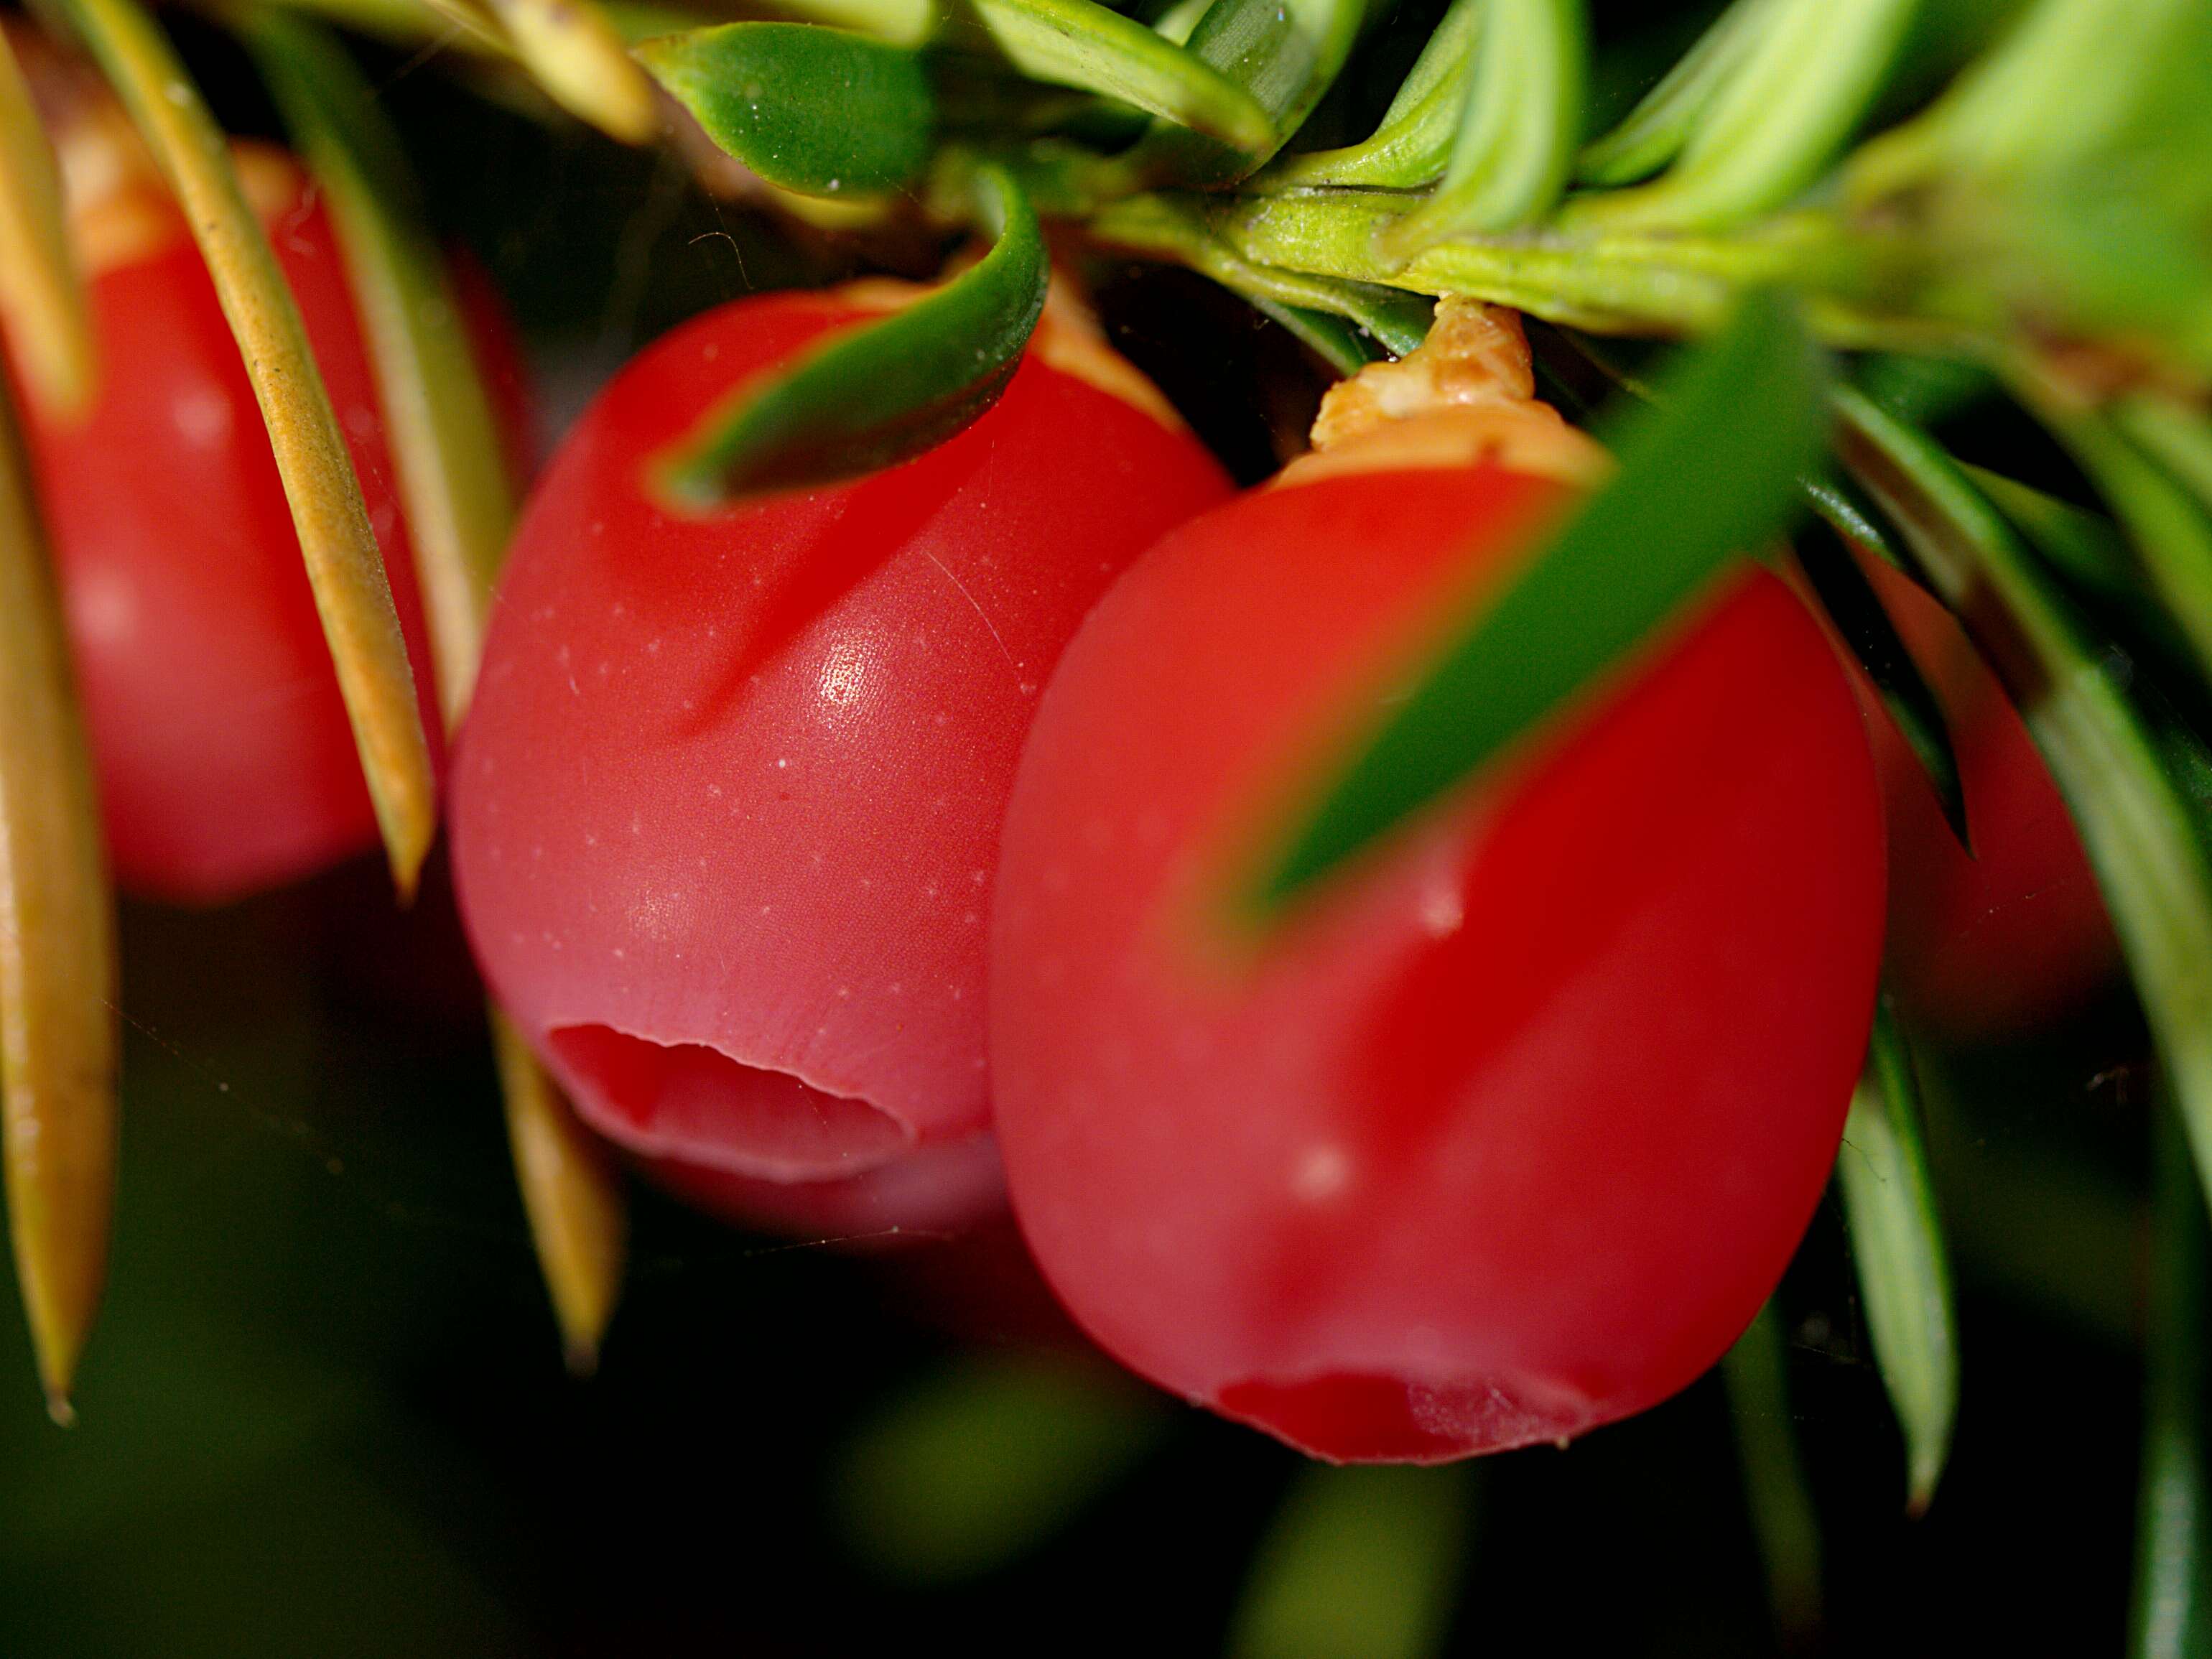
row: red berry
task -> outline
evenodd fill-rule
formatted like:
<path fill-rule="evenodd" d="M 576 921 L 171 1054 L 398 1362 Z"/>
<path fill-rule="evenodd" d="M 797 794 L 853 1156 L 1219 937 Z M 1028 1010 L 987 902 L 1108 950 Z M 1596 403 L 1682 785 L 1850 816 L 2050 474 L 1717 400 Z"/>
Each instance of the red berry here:
<path fill-rule="evenodd" d="M 982 997 L 988 888 L 1006 793 L 1039 688 L 1082 616 L 1115 573 L 1165 529 L 1227 493 L 1217 466 L 1136 382 L 1133 401 L 1068 366 L 1134 380 L 1133 373 L 1050 319 L 1000 402 L 965 433 L 914 461 L 854 483 L 744 503 L 701 517 L 672 516 L 647 495 L 649 463 L 740 385 L 872 309 L 850 292 L 749 300 L 702 316 L 643 354 L 598 398 L 559 451 L 518 535 L 454 769 L 453 832 L 457 881 L 473 942 L 495 992 L 595 1127 L 634 1151 L 766 1182 L 817 1183 L 879 1169 L 919 1146 L 969 1140 L 988 1127 Z"/>
<path fill-rule="evenodd" d="M 1062 659 L 1024 752 L 1004 836 L 990 985 L 996 1115 L 1017 1217 L 1049 1281 L 1097 1342 L 1163 1386 L 1329 1459 L 1433 1461 L 1571 1436 L 1664 1399 L 1714 1363 L 1770 1294 L 1823 1190 L 1869 1030 L 1881 942 L 1883 860 L 1880 804 L 1856 705 L 1820 631 L 1771 575 L 1746 570 L 1556 734 L 1360 867 L 1249 957 L 1220 941 L 1214 901 L 1310 781 L 1319 737 L 1372 716 L 1458 603 L 1504 571 L 1558 488 L 1489 465 L 1450 471 L 1360 471 L 1252 492 L 1175 532 L 1110 591 Z"/>
<path fill-rule="evenodd" d="M 75 422 L 33 412 L 28 434 L 43 509 L 50 525 L 99 775 L 106 829 L 118 880 L 140 893 L 204 902 L 228 897 L 303 874 L 374 843 L 375 822 L 276 465 L 241 360 L 186 226 L 157 185 L 128 169 L 118 190 L 97 202 L 73 201 L 73 222 L 87 266 L 100 371 L 94 407 Z M 328 217 L 292 163 L 264 150 L 240 155 L 349 447 L 415 665 L 426 729 L 438 732 L 419 599 L 368 357 Z"/>
<path fill-rule="evenodd" d="M 2069 1012 L 2107 980 L 2118 962 L 2118 947 L 2069 813 L 2021 717 L 1955 619 L 1941 605 L 1893 568 L 1869 555 L 1861 560 L 1944 708 L 1963 790 L 1972 855 L 1946 823 L 1933 790 L 1902 737 L 1879 712 L 1869 717 L 1887 810 L 1891 860 L 1888 966 L 1907 1012 L 1953 1038 L 1989 1038 L 2022 1030 Z"/>
<path fill-rule="evenodd" d="M 959 1234 L 1006 1212 L 1003 1170 L 994 1136 L 986 1132 L 963 1139 L 927 1146 L 860 1175 L 823 1181 L 780 1182 L 754 1178 L 674 1158 L 644 1160 L 643 1171 L 654 1182 L 696 1207 L 745 1226 L 797 1237 L 864 1248 L 908 1237 Z"/>

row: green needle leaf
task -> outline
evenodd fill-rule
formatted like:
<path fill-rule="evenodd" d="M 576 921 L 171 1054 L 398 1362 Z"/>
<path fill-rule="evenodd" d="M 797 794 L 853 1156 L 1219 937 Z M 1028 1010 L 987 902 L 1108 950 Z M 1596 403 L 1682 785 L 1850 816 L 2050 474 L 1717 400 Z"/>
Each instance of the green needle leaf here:
<path fill-rule="evenodd" d="M 2136 392 L 2121 399 L 2115 411 L 2115 421 L 2146 453 L 2156 458 L 2175 478 L 2186 485 L 2200 502 L 2212 508 L 2212 425 L 2199 410 L 2167 392 L 2157 391 Z"/>
<path fill-rule="evenodd" d="M 1414 812 L 1458 785 L 1677 612 L 1732 557 L 1754 549 L 1784 525 L 1799 500 L 1797 476 L 1817 455 L 1825 424 L 1820 361 L 1793 310 L 1763 292 L 1748 298 L 1732 320 L 1672 376 L 1662 408 L 1642 414 L 1620 442 L 1621 469 L 1510 586 L 1467 618 L 1387 723 L 1332 783 L 1255 895 L 1262 911 L 1277 908 Z"/>
<path fill-rule="evenodd" d="M 879 1571 L 912 1583 L 940 1583 L 978 1577 L 1042 1545 L 1119 1481 L 1156 1443 L 1168 1419 L 1154 1397 L 1102 1367 L 1077 1361 L 977 1355 L 961 1359 L 902 1393 L 861 1427 L 846 1449 L 833 1493 L 842 1529 L 856 1549 Z"/>
<path fill-rule="evenodd" d="M 1798 541 L 1799 562 L 1822 606 L 1881 698 L 1885 709 L 1921 767 L 1954 836 L 1971 852 L 1972 845 L 1963 787 L 1942 704 L 1922 675 L 1876 592 L 1852 556 L 1835 536 L 1817 526 Z"/>
<path fill-rule="evenodd" d="M 1247 296 L 1255 308 L 1282 326 L 1340 375 L 1348 377 L 1370 363 L 1384 360 L 1389 356 L 1365 331 L 1340 317 L 1255 296 Z"/>
<path fill-rule="evenodd" d="M 1091 0 L 962 0 L 950 10 L 951 38 L 981 37 L 1024 75 L 1033 79 L 1111 96 L 1242 151 L 1258 152 L 1270 147 L 1275 131 L 1270 113 L 1247 89 L 1213 65 L 1145 26 Z"/>
<path fill-rule="evenodd" d="M 1961 470 L 2052 567 L 2077 589 L 2177 665 L 2191 662 L 2191 650 L 2174 619 L 2152 592 L 2124 535 L 2111 521 L 2014 480 L 1965 463 Z"/>
<path fill-rule="evenodd" d="M 738 21 L 649 40 L 635 47 L 635 55 L 718 146 L 769 183 L 807 195 L 880 194 L 918 179 L 929 159 L 938 120 L 933 91 L 919 52 L 859 33 L 810 24 Z"/>
<path fill-rule="evenodd" d="M 296 15 L 265 6 L 247 14 L 243 33 L 293 140 L 329 202 L 351 289 L 360 304 L 428 623 L 441 708 L 449 727 L 457 725 L 473 689 L 490 599 L 515 514 L 514 495 L 498 430 L 440 247 L 423 221 L 416 180 L 372 88 L 331 34 Z"/>
<path fill-rule="evenodd" d="M 1138 180 L 1165 179 L 1206 185 L 1226 185 L 1243 177 L 1272 157 L 1297 131 L 1340 74 L 1366 20 L 1368 0 L 1214 0 L 1191 33 L 1184 50 L 1247 91 L 1270 118 L 1270 132 L 1257 147 L 1226 147 L 1187 131 L 1158 128 L 1136 147 L 1122 165 Z"/>
<path fill-rule="evenodd" d="M 1736 0 L 1613 130 L 1586 147 L 1578 159 L 1577 179 L 1589 185 L 1614 186 L 1632 183 L 1655 173 L 1675 158 L 1717 94 L 1787 0 Z"/>
<path fill-rule="evenodd" d="M 1722 228 L 1784 204 L 1819 178 L 1838 155 L 1882 88 L 1918 0 L 1784 0 L 1770 18 L 1760 19 L 1748 44 L 1735 49 L 1723 86 L 1711 93 L 1674 166 L 1657 181 L 1635 190 L 1580 199 L 1572 217 L 1613 226 L 1700 229 Z"/>
<path fill-rule="evenodd" d="M 1261 182 L 1264 185 L 1410 188 L 1427 185 L 1441 175 L 1448 163 L 1467 99 L 1467 85 L 1488 0 L 1454 0 L 1370 138 L 1360 145 L 1287 157 L 1273 167 Z"/>
<path fill-rule="evenodd" d="M 2208 1480 L 2207 1400 L 2212 1397 L 2212 1365 L 2207 1365 L 2207 1338 L 2212 1338 L 2212 1284 L 2207 1284 L 2212 1243 L 2203 1200 L 2189 1173 L 2187 1152 L 2167 1113 L 2158 1114 L 2154 1164 L 2154 1203 L 2144 1442 L 2139 1488 L 2134 1605 L 2129 1653 L 2136 1659 L 2190 1659 L 2212 1650 L 2212 1480 Z"/>
<path fill-rule="evenodd" d="M 1904 1036 L 1886 999 L 1877 1012 L 1864 1075 L 1854 1095 L 1837 1164 L 1837 1177 L 1850 1230 L 1854 1262 L 1878 1367 L 1906 1443 L 1911 1510 L 1924 1511 L 1942 1474 L 1957 1414 L 1959 1352 L 1948 1252 L 1928 1168 L 1917 1079 Z"/>
<path fill-rule="evenodd" d="M 1390 257 L 1408 258 L 1427 246 L 1461 234 L 1497 234 L 1522 228 L 1552 210 L 1567 183 L 1580 133 L 1586 76 L 1586 28 L 1581 0 L 1488 0 L 1449 161 L 1441 185 L 1428 204 L 1387 230 L 1379 245 Z"/>
<path fill-rule="evenodd" d="M 117 1160 L 118 1036 L 114 901 L 107 873 L 94 767 L 71 669 L 64 616 L 11 405 L 0 390 L 0 1133 L 12 1254 L 35 1362 L 55 1421 L 71 1421 L 69 1395 L 106 1283 Z"/>
<path fill-rule="evenodd" d="M 307 343 L 304 325 L 260 223 L 236 176 L 228 142 L 157 22 L 134 0 L 58 0 L 58 6 L 99 63 L 173 189 L 217 294 L 266 426 L 397 888 L 410 896 L 437 828 L 435 782 L 405 647 L 380 553 L 337 416 Z"/>
<path fill-rule="evenodd" d="M 2052 578 L 1939 447 L 1845 386 L 1837 391 L 1841 454 L 1903 534 L 1939 595 L 1958 613 L 2015 701 L 2069 807 L 2097 878 L 2205 1180 L 2212 1184 L 2212 866 L 2205 838 L 2207 804 L 2198 787 L 2212 762 L 2189 733 L 2151 703 L 2136 663 L 2092 630 Z"/>
<path fill-rule="evenodd" d="M 24 386 L 48 414 L 79 416 L 90 404 L 94 389 L 96 356 L 85 289 L 64 227 L 61 185 L 56 158 L 12 45 L 0 33 L 0 318 Z"/>
<path fill-rule="evenodd" d="M 2146 396 L 2124 401 L 2112 415 L 2082 410 L 2045 384 L 2024 380 L 2023 393 L 2079 460 L 2128 532 L 2141 565 L 2165 604 L 2158 608 L 2178 626 L 2203 673 L 2212 678 L 2212 439 L 2197 416 Z"/>
<path fill-rule="evenodd" d="M 564 108 L 620 142 L 636 145 L 651 142 L 660 128 L 651 83 L 626 50 L 621 34 L 592 0 L 487 0 L 507 41 L 543 89 Z"/>
<path fill-rule="evenodd" d="M 243 33 L 291 134 L 331 205 L 351 289 L 360 303 L 428 622 L 441 711 L 450 729 L 458 726 L 474 688 L 491 600 L 515 510 L 506 454 L 439 247 L 421 218 L 416 185 L 374 90 L 330 33 L 295 14 L 264 7 L 246 15 Z M 582 1127 L 513 1028 L 494 1007 L 489 1016 L 518 1184 L 573 1370 L 588 1372 L 619 1294 L 626 1237 L 625 1193 L 607 1148 Z"/>
<path fill-rule="evenodd" d="M 963 430 L 994 404 L 1012 378 L 1043 307 L 1048 270 L 1047 250 L 1036 216 L 1013 180 L 1001 169 L 987 166 L 976 174 L 979 213 L 996 241 L 984 258 L 920 301 L 881 319 L 839 333 L 771 379 L 743 386 L 659 464 L 660 488 L 680 507 L 708 511 L 742 494 L 814 487 L 884 469 L 918 455 Z"/>
<path fill-rule="evenodd" d="M 1984 313 L 1993 301 L 2040 336 L 2119 337 L 2203 374 L 2212 366 L 2212 173 L 2203 162 L 2212 145 L 2212 9 L 2197 0 L 2040 0 L 1926 112 L 1861 148 L 1843 179 L 1845 198 L 1902 229 L 1948 269 L 1969 273 Z"/>
<path fill-rule="evenodd" d="M 1261 1543 L 1233 1620 L 1228 1650 L 1231 1659 L 1425 1659 L 1441 1650 L 1454 1607 L 1471 1510 L 1471 1472 L 1463 1466 L 1429 1468 L 1382 1466 L 1302 1469 Z"/>
<path fill-rule="evenodd" d="M 1746 1502 L 1766 1577 L 1770 1602 L 1777 1624 L 1793 1649 L 1819 1626 L 1821 1605 L 1821 1537 L 1790 1424 L 1786 1387 L 1786 1349 L 1780 1319 L 1770 1302 L 1724 1358 L 1721 1365 L 1737 1437 Z"/>

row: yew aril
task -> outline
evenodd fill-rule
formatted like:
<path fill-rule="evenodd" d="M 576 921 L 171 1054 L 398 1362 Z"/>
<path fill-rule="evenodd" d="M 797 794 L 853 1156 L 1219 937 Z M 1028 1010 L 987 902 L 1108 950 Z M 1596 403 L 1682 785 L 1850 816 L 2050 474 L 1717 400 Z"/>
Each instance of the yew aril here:
<path fill-rule="evenodd" d="M 275 461 L 236 346 L 188 229 L 131 137 L 93 115 L 62 149 L 70 167 L 71 230 L 86 270 L 100 371 L 93 408 L 73 420 L 31 408 L 27 434 L 42 507 L 51 531 L 100 780 L 105 828 L 119 883 L 130 890 L 178 901 L 216 902 L 298 877 L 374 844 L 376 824 Z M 328 216 L 291 160 L 265 148 L 240 146 L 239 164 L 295 300 L 359 477 L 416 675 L 426 731 L 438 732 L 419 596 L 367 352 Z"/>
<path fill-rule="evenodd" d="M 1404 470 L 1350 469 L 1246 495 L 1173 532 L 1112 588 L 1065 655 L 1030 733 L 1009 813 L 996 897 L 991 996 L 996 1116 L 1017 1217 L 1050 1284 L 1101 1346 L 1164 1387 L 1328 1459 L 1433 1461 L 1572 1436 L 1666 1398 L 1716 1361 L 1771 1291 L 1826 1183 L 1869 1030 L 1881 943 L 1884 864 L 1880 800 L 1859 714 L 1840 665 L 1795 597 L 1763 569 L 1741 569 L 1585 705 L 1249 950 L 1224 934 L 1223 902 L 1323 765 L 1414 670 L 1446 618 L 1512 567 L 1561 487 L 1490 464 Z"/>
<path fill-rule="evenodd" d="M 1040 687 L 1079 619 L 1114 574 L 1163 531 L 1227 493 L 1219 469 L 1124 364 L 1050 314 L 1000 401 L 965 432 L 914 460 L 848 484 L 748 501 L 698 515 L 667 509 L 653 495 L 653 463 L 741 385 L 888 302 L 874 289 L 760 298 L 720 307 L 654 344 L 603 392 L 560 448 L 520 528 L 453 771 L 452 830 L 459 892 L 477 953 L 497 995 L 593 1126 L 637 1154 L 787 1189 L 767 1220 L 807 1228 L 865 1194 L 830 1186 L 988 1129 L 982 996 L 989 889 L 1006 791 Z"/>
<path fill-rule="evenodd" d="M 640 1159 L 641 1170 L 652 1181 L 694 1207 L 750 1229 L 806 1240 L 865 1249 L 913 1239 L 936 1240 L 963 1234 L 1006 1212 L 1004 1176 L 995 1137 L 987 1130 L 963 1139 L 931 1144 L 860 1174 L 817 1181 L 786 1182 L 752 1177 L 672 1156 Z"/>
<path fill-rule="evenodd" d="M 2021 717 L 1956 619 L 1911 580 L 1869 553 L 1860 561 L 1944 708 L 1964 797 L 1971 854 L 1945 821 L 1933 790 L 1904 739 L 1869 697 L 1869 719 L 1887 807 L 1890 850 L 1889 971 L 1906 1012 L 1927 1028 L 1954 1040 L 1989 1039 L 2027 1030 L 2076 1009 L 2111 977 L 2119 961 L 2118 946 L 2069 812 Z"/>

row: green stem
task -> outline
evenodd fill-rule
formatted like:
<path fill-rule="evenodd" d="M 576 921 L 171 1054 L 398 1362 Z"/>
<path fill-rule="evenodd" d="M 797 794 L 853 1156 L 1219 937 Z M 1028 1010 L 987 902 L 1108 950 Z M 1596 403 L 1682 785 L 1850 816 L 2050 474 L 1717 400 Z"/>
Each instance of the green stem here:
<path fill-rule="evenodd" d="M 1103 210 L 1090 224 L 1096 240 L 1185 264 L 1256 303 L 1319 313 L 1352 321 L 1393 356 L 1413 349 L 1425 336 L 1431 308 L 1425 300 L 1395 289 L 1290 271 L 1241 258 L 1208 229 L 1203 214 L 1186 198 L 1150 195 L 1130 198 Z"/>
<path fill-rule="evenodd" d="M 1458 239 L 1428 249 L 1406 264 L 1390 259 L 1377 243 L 1420 204 L 1421 198 L 1383 191 L 1291 191 L 1227 202 L 1212 210 L 1212 229 L 1241 257 L 1267 265 L 1437 295 L 1465 295 L 1516 307 L 1553 322 L 1605 333 L 1698 334 L 1717 327 L 1745 289 L 1784 284 L 1806 292 L 1810 321 L 1837 343 L 1860 344 L 1911 325 L 1908 319 L 1887 317 L 1878 303 L 1886 289 L 1880 246 L 1853 236 L 1832 215 L 1809 210 L 1771 220 L 1749 231 L 1724 236 L 1538 233 Z"/>

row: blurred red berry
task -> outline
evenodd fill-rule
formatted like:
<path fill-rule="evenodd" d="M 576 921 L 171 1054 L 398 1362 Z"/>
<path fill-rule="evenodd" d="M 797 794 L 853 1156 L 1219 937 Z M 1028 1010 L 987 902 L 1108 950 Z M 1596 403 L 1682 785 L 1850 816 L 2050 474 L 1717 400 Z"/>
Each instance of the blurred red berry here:
<path fill-rule="evenodd" d="M 263 420 L 212 285 L 181 218 L 131 138 L 105 115 L 88 111 L 62 149 L 70 166 L 72 229 L 88 276 L 100 373 L 94 407 L 74 421 L 32 409 L 28 435 L 42 506 L 51 528 L 96 762 L 106 833 L 119 882 L 141 894 L 193 902 L 216 902 L 299 877 L 374 843 L 377 828 Z M 295 164 L 267 149 L 240 146 L 240 166 L 300 311 L 351 455 L 386 567 L 434 750 L 438 730 L 419 596 L 370 366 L 330 221 Z M 469 308 L 477 332 L 497 337 L 496 311 L 479 297 Z"/>
<path fill-rule="evenodd" d="M 1890 847 L 1889 970 L 1901 1003 L 1921 1024 L 1954 1039 L 1992 1038 L 2028 1029 L 2075 1010 L 2109 978 L 2118 963 L 2118 947 L 2069 813 L 2020 715 L 1954 617 L 1914 582 L 1876 556 L 1860 559 L 1945 712 L 1966 803 L 1971 855 L 1946 823 L 1933 789 L 1906 743 L 1870 697 L 1869 719 L 1886 800 Z"/>

